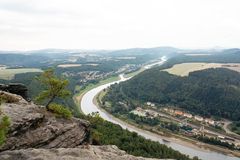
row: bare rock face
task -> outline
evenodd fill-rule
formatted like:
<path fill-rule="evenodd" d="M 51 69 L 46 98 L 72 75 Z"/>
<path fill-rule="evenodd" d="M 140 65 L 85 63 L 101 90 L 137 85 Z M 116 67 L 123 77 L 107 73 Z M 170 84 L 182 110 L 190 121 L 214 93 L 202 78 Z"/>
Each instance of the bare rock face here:
<path fill-rule="evenodd" d="M 68 120 L 60 118 L 56 118 L 54 114 L 50 112 L 46 111 L 44 107 L 29 103 L 19 96 L 5 92 L 1 92 L 2 94 L 6 94 L 14 99 L 14 103 L 8 103 L 2 104 L 1 108 L 2 112 L 9 116 L 11 123 L 10 129 L 7 136 L 7 139 L 4 145 L 0 147 L 0 151 L 21 149 L 32 148 L 72 148 L 77 146 L 83 143 L 86 139 L 89 133 L 89 123 L 84 120 L 73 118 Z"/>
<path fill-rule="evenodd" d="M 0 90 L 9 92 L 10 93 L 16 94 L 21 96 L 25 99 L 28 99 L 28 93 L 27 95 L 28 90 L 26 86 L 20 83 L 11 83 L 7 85 L 3 84 L 0 84 Z"/>
<path fill-rule="evenodd" d="M 21 150 L 7 151 L 0 153 L 0 159 L 3 160 L 156 160 L 156 159 L 137 157 L 126 154 L 124 151 L 120 150 L 115 146 L 80 146 L 76 148 L 69 148 L 47 149 L 31 149 Z"/>

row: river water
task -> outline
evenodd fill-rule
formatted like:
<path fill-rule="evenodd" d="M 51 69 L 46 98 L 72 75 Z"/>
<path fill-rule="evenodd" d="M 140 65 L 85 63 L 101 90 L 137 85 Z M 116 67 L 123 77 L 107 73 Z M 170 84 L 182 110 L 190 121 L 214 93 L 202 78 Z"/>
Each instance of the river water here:
<path fill-rule="evenodd" d="M 190 157 L 197 156 L 203 160 L 240 160 L 240 158 L 230 156 L 219 153 L 205 149 L 202 149 L 193 147 L 193 148 L 186 145 L 184 145 L 172 142 L 168 142 L 164 141 L 162 137 L 156 134 L 143 130 L 131 125 L 127 124 L 124 122 L 116 118 L 102 110 L 99 109 L 93 102 L 95 96 L 104 89 L 115 83 L 119 83 L 119 82 L 127 80 L 127 79 L 122 76 L 124 75 L 120 75 L 121 80 L 106 84 L 95 88 L 89 91 L 82 97 L 81 104 L 81 109 L 85 115 L 90 114 L 96 112 L 98 112 L 102 118 L 115 124 L 121 125 L 120 126 L 124 129 L 128 129 L 129 131 L 133 131 L 146 138 L 151 140 L 160 142 L 161 144 L 165 144 L 170 147 L 181 152 L 182 153 L 189 155 Z M 162 64 L 165 60 L 166 59 L 162 59 L 162 61 L 157 63 L 158 64 Z"/>

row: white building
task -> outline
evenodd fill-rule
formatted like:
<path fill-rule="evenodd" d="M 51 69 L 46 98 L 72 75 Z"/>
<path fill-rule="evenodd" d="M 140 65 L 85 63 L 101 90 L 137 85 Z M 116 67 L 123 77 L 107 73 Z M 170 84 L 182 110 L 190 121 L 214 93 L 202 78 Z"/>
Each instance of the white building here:
<path fill-rule="evenodd" d="M 154 107 L 155 107 L 155 104 L 150 102 L 145 103 L 149 106 Z"/>
<path fill-rule="evenodd" d="M 188 118 L 192 118 L 193 117 L 192 114 L 186 113 L 185 112 L 183 116 Z"/>
<path fill-rule="evenodd" d="M 204 120 L 204 121 L 209 124 L 214 125 L 215 125 L 215 121 L 211 119 L 207 118 Z"/>
<path fill-rule="evenodd" d="M 144 117 L 148 116 L 147 115 L 146 110 L 145 112 L 142 108 L 138 107 L 136 109 L 130 112 L 131 113 L 132 113 L 139 116 Z"/>
<path fill-rule="evenodd" d="M 203 121 L 203 117 L 199 116 L 194 116 L 194 119 L 201 122 Z"/>
<path fill-rule="evenodd" d="M 166 112 L 168 112 L 170 110 L 167 108 L 162 109 Z"/>

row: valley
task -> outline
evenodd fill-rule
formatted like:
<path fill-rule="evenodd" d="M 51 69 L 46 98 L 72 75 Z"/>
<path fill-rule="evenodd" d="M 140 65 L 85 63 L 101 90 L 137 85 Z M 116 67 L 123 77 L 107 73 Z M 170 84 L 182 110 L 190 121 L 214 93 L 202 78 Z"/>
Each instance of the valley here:
<path fill-rule="evenodd" d="M 101 110 L 96 112 L 106 112 L 103 114 L 106 119 L 109 120 L 109 114 L 107 117 L 105 114 L 110 112 L 116 117 L 127 122 L 127 123 L 153 132 L 161 135 L 165 137 L 175 137 L 175 138 L 190 142 L 202 147 L 203 145 L 207 148 L 211 148 L 213 150 L 218 150 L 218 152 L 233 154 L 239 157 L 238 151 L 230 151 L 237 149 L 239 145 L 239 138 L 240 136 L 230 131 L 225 129 L 227 124 L 229 128 L 229 121 L 224 119 L 220 120 L 212 120 L 208 115 L 205 119 L 198 115 L 191 114 L 188 112 L 185 113 L 175 107 L 171 108 L 163 108 L 160 110 L 157 109 L 159 108 L 158 103 L 146 102 L 144 105 L 142 101 L 131 104 L 123 99 L 117 105 L 120 106 L 122 105 L 123 108 L 127 107 L 129 104 L 133 105 L 137 105 L 141 106 L 134 111 L 133 109 L 130 114 L 126 115 L 122 110 L 112 112 L 114 111 L 110 110 L 113 109 L 112 102 L 108 102 L 104 100 L 102 100 L 107 93 L 108 89 L 106 90 L 104 89 L 106 93 L 102 92 L 95 101 L 95 105 L 101 106 L 105 111 Z M 165 129 L 160 124 L 160 128 L 156 127 L 156 124 L 159 124 L 159 119 L 161 123 L 166 121 L 168 125 L 173 123 L 172 134 L 169 130 L 169 126 Z M 226 66 L 230 66 L 234 65 L 235 67 L 239 64 L 218 64 L 219 68 L 225 68 Z M 204 66 L 208 68 L 201 68 L 200 71 L 217 65 L 207 64 L 205 62 Z M 217 142 L 210 142 L 205 141 L 208 139 L 202 139 L 202 134 L 203 136 L 215 141 Z M 192 64 L 190 68 L 194 70 L 193 65 L 200 67 L 204 64 Z M 186 127 L 180 132 L 175 129 L 180 127 Z M 213 146 L 214 143 L 219 143 L 217 147 Z M 197 142 L 199 141 L 204 141 L 205 143 Z M 136 121 L 135 117 L 136 118 L 141 121 Z M 222 148 L 221 145 L 227 145 Z M 188 132 L 192 129 L 192 133 Z M 205 144 L 207 143 L 213 144 L 211 145 Z M 232 144 L 236 145 L 232 148 Z M 115 90 L 114 93 L 119 92 Z M 230 150 L 225 149 L 229 147 Z M 160 103 L 160 109 L 162 106 Z M 114 122 L 118 124 L 120 122 Z M 194 138 L 190 138 L 192 135 Z M 110 98 L 113 100 L 114 97 Z M 146 77 L 151 77 L 150 75 Z M 140 82 L 135 82 L 135 84 Z M 114 102 L 114 107 L 116 104 Z"/>
<path fill-rule="evenodd" d="M 113 83 L 106 84 L 98 87 L 92 90 L 91 90 L 84 95 L 82 100 L 81 102 L 81 106 L 83 113 L 88 114 L 90 114 L 96 112 L 100 114 L 100 116 L 107 120 L 116 124 L 119 124 L 122 128 L 126 128 L 129 130 L 136 132 L 141 135 L 142 135 L 147 138 L 149 138 L 155 140 L 156 137 L 160 138 L 159 142 L 169 145 L 170 142 L 171 144 L 170 146 L 174 148 L 175 149 L 180 150 L 184 153 L 188 154 L 195 153 L 195 154 L 191 156 L 196 156 L 196 155 L 196 151 L 186 152 L 189 149 L 182 148 L 184 149 L 175 148 L 177 144 L 173 143 L 176 142 L 175 138 L 180 139 L 183 139 L 181 140 L 177 140 L 178 143 L 189 147 L 193 147 L 192 144 L 197 144 L 201 149 L 203 146 L 219 152 L 228 153 L 232 153 L 223 149 L 201 144 L 202 143 L 198 144 L 195 140 L 195 142 L 188 139 L 186 143 L 186 138 L 181 137 L 177 136 L 176 135 L 174 139 L 170 137 L 175 135 L 173 135 L 168 133 L 168 136 L 165 134 L 160 134 L 154 130 L 155 127 L 151 129 L 145 125 L 141 125 L 130 122 L 132 121 L 123 122 L 126 121 L 126 118 L 121 119 L 121 116 L 116 118 L 108 113 L 104 110 L 98 107 L 99 105 L 103 107 L 101 102 L 96 102 L 100 100 L 95 99 L 98 93 L 102 93 L 101 90 L 108 87 L 115 82 L 111 82 Z M 200 152 L 201 154 L 197 156 L 201 158 L 205 156 L 206 156 L 205 159 L 210 156 L 209 153 L 201 153 L 202 151 L 203 150 L 198 148 L 198 153 Z M 153 137 L 149 136 L 149 132 L 146 134 L 144 130 L 138 128 L 140 127 L 146 130 L 153 131 Z M 215 155 L 212 156 L 213 160 L 216 156 L 219 160 L 220 157 Z M 127 80 L 123 78 L 119 81 L 115 81 L 118 82 L 124 81 Z M 173 117 L 169 120 L 173 121 Z M 223 157 L 224 160 L 227 157 Z M 237 151 L 235 154 L 238 155 Z M 100 97 L 104 97 L 102 96 L 100 95 Z M 121 120 L 117 119 L 120 118 Z"/>
<path fill-rule="evenodd" d="M 180 64 L 181 57 L 176 62 L 176 57 L 180 56 L 174 50 L 167 55 L 164 48 L 157 56 L 153 53 L 154 49 L 149 49 L 150 53 L 146 53 L 148 49 L 143 49 L 144 51 L 130 49 L 129 50 L 89 54 L 81 53 L 59 53 L 59 56 L 48 54 L 48 60 L 40 64 L 27 62 L 22 64 L 16 62 L 11 64 L 7 61 L 0 66 L 2 70 L 8 66 L 15 69 L 22 69 L 34 67 L 38 69 L 34 72 L 22 73 L 17 73 L 10 79 L 0 79 L 0 83 L 23 83 L 28 87 L 30 96 L 33 100 L 37 93 L 43 89 L 36 79 L 41 73 L 37 71 L 43 71 L 50 67 L 55 68 L 56 75 L 69 79 L 69 84 L 68 88 L 73 94 L 65 100 L 56 100 L 56 102 L 66 105 L 76 117 L 84 117 L 83 112 L 85 115 L 90 114 L 94 117 L 96 112 L 104 119 L 115 124 L 125 130 L 130 131 L 151 140 L 146 142 L 148 144 L 155 142 L 159 142 L 157 146 L 167 149 L 161 145 L 163 144 L 191 157 L 197 156 L 204 160 L 210 157 L 217 160 L 226 159 L 234 160 L 239 158 L 233 156 L 239 156 L 239 152 L 236 147 L 239 142 L 239 136 L 237 133 L 237 127 L 238 111 L 226 113 L 227 109 L 221 117 L 213 113 L 220 113 L 220 112 L 204 110 L 200 106 L 197 111 L 194 105 L 198 105 L 194 99 L 186 99 L 191 92 L 201 88 L 206 90 L 209 86 L 205 83 L 201 83 L 201 80 L 210 79 L 209 83 L 217 83 L 226 85 L 225 80 L 234 89 L 238 88 L 237 77 L 232 69 L 238 68 L 239 62 L 228 60 L 220 63 L 216 61 L 209 63 L 208 60 L 216 54 L 190 56 L 191 60 L 182 60 Z M 122 143 L 110 142 L 103 137 L 99 141 L 103 144 L 114 144 L 123 149 Z M 158 94 L 156 90 L 161 89 L 167 86 L 168 90 L 162 94 Z M 96 130 L 100 134 L 107 134 L 101 127 Z M 200 57 L 206 56 L 206 59 L 201 62 L 195 62 Z M 176 92 L 177 86 L 181 86 L 181 94 Z M 220 75 L 224 75 L 220 81 L 216 78 Z M 192 90 L 193 82 L 195 82 L 195 87 L 200 87 Z M 142 155 L 143 153 L 139 154 L 136 147 L 135 155 Z M 199 93 L 197 94 L 203 95 L 208 90 Z M 231 96 L 235 96 L 235 92 L 230 92 Z M 181 101 L 181 105 L 177 105 L 177 101 Z M 232 77 L 231 81 L 225 77 Z M 127 148 L 127 153 L 132 149 Z M 120 90 L 118 86 L 124 87 Z M 219 107 L 220 111 L 224 108 Z M 228 100 L 222 100 L 226 103 Z M 187 57 L 184 53 L 182 56 Z M 155 50 L 162 50 L 158 48 Z M 181 100 L 188 100 L 185 102 Z"/>
<path fill-rule="evenodd" d="M 46 0 L 38 1 L 0 0 L 0 151 L 0 160 L 240 160 L 240 20 L 240 1 L 236 0 L 169 0 L 115 0 L 93 0 L 89 1 L 79 0 L 70 1 L 66 0 Z"/>
<path fill-rule="evenodd" d="M 97 112 L 100 116 L 106 120 L 119 125 L 123 128 L 135 132 L 144 137 L 167 145 L 175 149 L 192 156 L 196 156 L 196 155 L 203 159 L 207 159 L 210 157 L 214 160 L 214 159 L 218 160 L 225 159 L 230 159 L 234 160 L 239 158 L 230 157 L 221 154 L 203 149 L 208 145 L 202 145 L 200 143 L 201 147 L 200 148 L 193 145 L 195 143 L 191 143 L 184 141 L 180 140 L 178 136 L 177 140 L 176 138 L 171 138 L 154 133 L 153 133 L 147 130 L 149 129 L 144 128 L 145 130 L 142 129 L 137 125 L 126 122 L 115 117 L 110 114 L 103 109 L 98 107 L 98 105 L 96 99 L 94 100 L 99 92 L 100 92 L 105 88 L 109 87 L 110 85 L 114 83 L 115 82 L 112 82 L 95 88 L 91 90 L 85 94 L 84 95 L 81 102 L 81 107 L 84 114 L 91 114 Z M 214 150 L 220 152 L 224 152 L 224 151 L 220 149 L 220 150 L 212 148 L 212 150 Z M 228 154 L 231 152 L 227 152 Z M 126 79 L 121 79 L 124 80 Z M 114 81 L 117 82 L 119 81 Z"/>

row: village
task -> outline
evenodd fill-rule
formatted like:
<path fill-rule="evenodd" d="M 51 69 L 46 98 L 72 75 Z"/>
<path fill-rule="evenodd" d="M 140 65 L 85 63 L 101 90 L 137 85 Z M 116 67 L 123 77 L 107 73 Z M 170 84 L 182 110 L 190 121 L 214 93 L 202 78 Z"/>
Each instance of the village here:
<path fill-rule="evenodd" d="M 160 124 L 162 119 L 168 119 L 174 122 L 179 126 L 180 130 L 178 134 L 184 135 L 190 137 L 195 137 L 193 138 L 199 137 L 211 139 L 213 139 L 225 145 L 233 145 L 235 149 L 240 149 L 240 142 L 239 137 L 237 137 L 230 135 L 226 134 L 223 129 L 224 122 L 220 120 L 215 120 L 210 118 L 206 118 L 201 116 L 192 114 L 193 113 L 186 112 L 175 107 L 167 107 L 157 108 L 155 103 L 150 102 L 146 102 L 148 103 L 145 103 L 144 107 L 138 107 L 130 112 L 131 113 L 138 116 L 152 119 L 154 118 L 161 119 Z M 216 128 L 220 128 L 219 132 Z"/>

